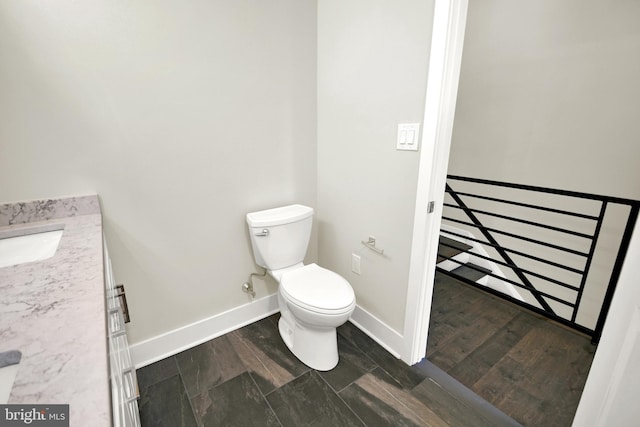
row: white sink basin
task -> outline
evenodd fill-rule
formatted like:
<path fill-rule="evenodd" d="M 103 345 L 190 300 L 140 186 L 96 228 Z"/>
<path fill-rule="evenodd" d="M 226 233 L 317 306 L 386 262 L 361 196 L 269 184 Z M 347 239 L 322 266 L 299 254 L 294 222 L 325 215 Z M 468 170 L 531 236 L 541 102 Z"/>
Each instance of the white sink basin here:
<path fill-rule="evenodd" d="M 0 233 L 0 268 L 5 267 L 12 266 L 24 263 L 44 260 L 53 256 L 57 249 L 63 233 L 64 225 L 60 224 L 51 225 L 13 230 Z"/>

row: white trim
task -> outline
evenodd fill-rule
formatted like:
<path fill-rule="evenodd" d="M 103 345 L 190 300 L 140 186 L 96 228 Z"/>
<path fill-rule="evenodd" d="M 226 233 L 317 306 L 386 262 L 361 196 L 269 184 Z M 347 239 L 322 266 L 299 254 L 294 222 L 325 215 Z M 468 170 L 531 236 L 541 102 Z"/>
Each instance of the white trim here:
<path fill-rule="evenodd" d="M 277 293 L 224 312 L 131 345 L 130 350 L 132 359 L 136 368 L 140 368 L 198 345 L 276 313 L 279 311 Z M 361 307 L 356 307 L 350 321 L 379 344 L 396 357 L 400 357 L 400 350 L 402 346 L 402 336 L 397 332 Z"/>
<path fill-rule="evenodd" d="M 468 0 L 435 0 L 432 40 L 427 85 L 415 213 L 404 329 L 401 359 L 411 365 L 417 363 L 425 356 L 439 232 L 444 196 L 444 185 L 446 177 L 458 86 Z M 430 215 L 426 209 L 429 201 L 435 201 L 435 211 Z"/>
<path fill-rule="evenodd" d="M 387 325 L 379 319 L 359 306 L 357 306 L 351 317 L 350 321 L 357 327 L 397 358 L 400 358 L 403 341 L 403 336 Z"/>
<path fill-rule="evenodd" d="M 277 293 L 210 317 L 131 345 L 130 350 L 133 362 L 136 368 L 139 368 L 173 355 L 266 317 L 279 311 Z"/>
<path fill-rule="evenodd" d="M 604 399 L 602 405 L 596 425 L 606 426 L 612 414 L 620 415 L 616 407 L 618 404 L 617 400 L 624 381 L 633 381 L 637 384 L 639 378 L 637 374 L 634 376 L 629 374 L 631 363 L 636 364 L 638 360 L 637 354 L 640 350 L 640 306 L 636 306 L 631 317 L 628 328 L 619 351 L 617 360 L 613 363 L 610 376 L 611 379 Z M 638 408 L 634 407 L 635 415 L 632 417 L 637 420 Z M 633 370 L 637 373 L 638 369 Z"/>
<path fill-rule="evenodd" d="M 620 388 L 622 383 L 640 385 L 640 377 L 637 366 L 638 361 L 631 357 L 634 347 L 640 345 L 640 288 L 637 283 L 640 272 L 640 266 L 637 261 L 640 257 L 640 226 L 636 224 L 604 327 L 573 422 L 572 427 L 599 427 L 627 425 L 630 419 L 636 420 L 639 412 L 635 392 L 629 393 L 628 388 Z"/>

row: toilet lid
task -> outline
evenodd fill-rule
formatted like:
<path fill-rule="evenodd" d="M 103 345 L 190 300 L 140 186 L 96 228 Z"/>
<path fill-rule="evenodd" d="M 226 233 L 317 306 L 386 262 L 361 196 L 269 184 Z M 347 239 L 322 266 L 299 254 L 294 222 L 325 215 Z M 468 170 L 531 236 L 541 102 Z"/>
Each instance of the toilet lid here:
<path fill-rule="evenodd" d="M 295 303 L 299 305 L 322 310 L 342 310 L 352 305 L 355 299 L 353 290 L 348 282 L 341 276 L 336 273 L 313 264 L 310 264 L 301 268 L 287 272 L 283 275 L 280 284 L 282 291 Z"/>

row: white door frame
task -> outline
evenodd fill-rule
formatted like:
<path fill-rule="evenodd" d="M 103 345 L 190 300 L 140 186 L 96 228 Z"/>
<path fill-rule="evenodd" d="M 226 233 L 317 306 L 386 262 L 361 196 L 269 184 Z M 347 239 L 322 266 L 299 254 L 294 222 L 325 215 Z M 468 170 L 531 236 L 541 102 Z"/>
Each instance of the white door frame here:
<path fill-rule="evenodd" d="M 422 136 L 411 254 L 401 359 L 412 366 L 425 357 L 435 270 L 435 265 L 444 196 L 444 191 L 456 103 L 466 19 L 468 0 L 435 0 L 432 36 Z M 428 213 L 428 206 L 430 201 L 434 202 L 434 212 Z"/>

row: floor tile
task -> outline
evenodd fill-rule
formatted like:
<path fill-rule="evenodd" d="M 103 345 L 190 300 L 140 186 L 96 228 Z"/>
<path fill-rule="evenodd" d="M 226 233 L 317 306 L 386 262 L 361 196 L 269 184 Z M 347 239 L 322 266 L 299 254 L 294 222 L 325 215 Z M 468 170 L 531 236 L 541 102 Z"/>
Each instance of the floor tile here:
<path fill-rule="evenodd" d="M 138 385 L 140 390 L 147 388 L 149 386 L 176 375 L 178 375 L 178 368 L 174 357 L 170 357 L 165 359 L 164 359 L 136 370 Z"/>
<path fill-rule="evenodd" d="M 337 328 L 338 334 L 345 338 L 352 344 L 362 352 L 363 352 L 365 355 L 380 345 L 350 322 L 346 322 L 346 323 Z"/>
<path fill-rule="evenodd" d="M 281 423 L 284 427 L 321 426 L 330 426 L 334 427 L 343 426 L 363 426 L 363 424 L 344 403 L 321 378 L 315 371 L 310 371 L 268 395 L 267 399 Z"/>
<path fill-rule="evenodd" d="M 178 374 L 168 378 L 147 387 L 141 391 L 141 397 L 139 401 L 139 408 L 142 427 L 193 427 L 197 426 L 194 414 L 182 382 Z"/>
<path fill-rule="evenodd" d="M 517 424 L 461 384 L 426 360 L 410 367 L 395 357 L 350 322 L 338 327 L 339 363 L 332 371 L 322 372 L 310 369 L 294 356 L 281 339 L 277 325 L 279 315 L 273 315 L 174 356 L 140 369 L 138 375 L 141 391 L 140 410 L 143 426 L 255 426 L 395 426 L 459 426 L 463 427 L 512 426 Z M 555 359 L 562 358 L 571 362 L 571 371 L 559 371 L 542 357 L 546 346 L 534 347 L 536 340 L 527 338 L 526 325 L 507 324 L 494 329 L 494 335 L 504 338 L 504 343 L 474 345 L 475 334 L 464 339 L 455 322 L 470 322 L 481 318 L 483 324 L 495 324 L 491 314 L 476 310 L 471 317 L 455 298 L 456 294 L 452 288 L 443 290 L 450 306 L 433 309 L 432 321 L 442 321 L 430 336 L 430 342 L 437 336 L 443 346 L 471 352 L 457 368 L 459 373 L 476 380 L 474 391 L 481 389 L 488 394 L 487 401 L 502 403 L 525 398 L 540 403 L 538 409 L 561 416 L 573 403 L 569 397 L 556 398 L 554 402 L 538 400 L 537 394 L 560 380 L 567 388 L 582 387 L 573 381 L 573 374 L 584 369 L 584 351 L 570 344 L 548 351 Z M 503 371 L 489 365 L 497 359 L 510 361 L 514 369 L 533 367 L 552 375 L 536 389 L 517 371 Z M 549 419 L 529 408 L 523 408 L 517 415 L 535 425 Z M 544 334 L 543 343 L 550 339 L 563 343 L 571 341 L 560 332 Z M 497 378 L 505 378 L 513 384 L 512 390 L 493 383 Z M 482 298 L 472 295 L 468 301 L 474 304 Z M 460 393 L 448 380 L 469 394 Z M 483 368 L 474 374 L 474 366 Z"/>
<path fill-rule="evenodd" d="M 408 391 L 404 389 L 392 380 L 382 369 L 378 368 L 372 372 L 366 374 L 342 391 L 340 395 L 349 406 L 367 426 L 387 426 L 391 427 L 400 426 L 422 426 L 445 427 L 449 426 L 441 418 Z"/>
<path fill-rule="evenodd" d="M 444 390 L 440 385 L 430 378 L 427 378 L 412 390 L 412 395 L 433 411 L 441 419 L 448 425 L 455 427 L 495 427 L 496 425 L 471 408 L 464 402 L 459 400 L 455 397 Z"/>
<path fill-rule="evenodd" d="M 568 413 L 561 416 L 549 412 L 550 407 L 549 403 L 530 394 L 519 386 L 515 385 L 507 391 L 495 395 L 491 403 L 505 409 L 505 413 L 527 426 L 545 427 L 551 425 L 555 427 L 570 427 L 573 419 L 573 413 Z"/>
<path fill-rule="evenodd" d="M 212 340 L 176 355 L 177 364 L 188 395 L 191 398 L 207 390 L 216 385 L 236 376 L 245 371 L 243 364 L 239 361 L 238 356 L 230 342 L 227 336 L 222 336 Z"/>
<path fill-rule="evenodd" d="M 374 369 L 377 365 L 356 347 L 350 341 L 338 334 L 338 343 L 339 361 L 337 366 L 332 370 L 319 373 L 326 382 L 336 391 L 340 391 L 353 382 L 368 372 Z"/>
<path fill-rule="evenodd" d="M 429 360 L 500 410 L 522 424 L 536 426 L 570 426 L 595 352 L 595 347 L 590 344 L 588 338 L 535 314 L 529 312 L 460 282 L 441 273 L 437 273 L 433 299 L 427 353 Z"/>
<path fill-rule="evenodd" d="M 277 327 L 269 317 L 238 330 L 230 334 L 230 341 L 237 354 L 256 381 L 262 392 L 266 394 L 296 378 L 311 369 L 296 358 L 286 346 L 279 334 Z"/>
<path fill-rule="evenodd" d="M 208 390 L 193 398 L 192 402 L 199 426 L 279 426 L 280 424 L 265 399 L 248 373 L 244 373 Z"/>
<path fill-rule="evenodd" d="M 414 387 L 426 378 L 426 374 L 422 372 L 419 366 L 408 366 L 402 361 L 392 355 L 381 347 L 379 346 L 367 354 L 377 365 L 383 369 L 404 387 L 409 389 Z"/>
<path fill-rule="evenodd" d="M 413 389 L 411 393 L 435 412 L 451 425 L 489 425 L 495 427 L 523 427 L 519 423 L 492 405 L 463 384 L 427 360 L 420 361 L 421 367 L 428 377 L 423 382 Z"/>
<path fill-rule="evenodd" d="M 239 331 L 234 331 L 227 335 L 229 339 L 240 359 L 259 387 L 262 393 L 266 394 L 296 378 L 293 374 L 265 354 L 258 346 L 248 339 L 246 335 Z"/>
<path fill-rule="evenodd" d="M 455 327 L 455 332 L 448 337 L 446 343 L 439 343 L 440 351 L 433 353 L 429 356 L 430 360 L 438 366 L 447 371 L 464 360 L 480 346 L 492 337 L 495 333 L 506 325 L 516 316 L 520 313 L 518 308 L 507 306 L 505 302 L 495 301 L 496 306 L 501 305 L 500 309 L 487 310 L 486 302 L 480 299 L 472 303 L 465 303 L 465 314 L 461 316 L 456 315 L 456 320 L 451 319 L 451 325 Z"/>
<path fill-rule="evenodd" d="M 473 384 L 489 371 L 496 363 L 506 355 L 509 350 L 515 346 L 518 341 L 532 329 L 532 323 L 526 313 L 522 313 L 513 318 L 509 323 L 496 332 L 493 338 L 486 341 L 470 354 L 461 362 L 447 372 L 464 384 Z"/>
<path fill-rule="evenodd" d="M 426 375 L 418 368 L 408 366 L 403 362 L 391 354 L 351 323 L 348 322 L 338 328 L 338 333 L 348 340 L 361 351 L 378 366 L 382 368 L 404 387 L 408 388 L 412 388 L 426 378 Z"/>

